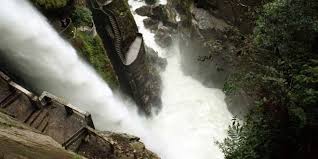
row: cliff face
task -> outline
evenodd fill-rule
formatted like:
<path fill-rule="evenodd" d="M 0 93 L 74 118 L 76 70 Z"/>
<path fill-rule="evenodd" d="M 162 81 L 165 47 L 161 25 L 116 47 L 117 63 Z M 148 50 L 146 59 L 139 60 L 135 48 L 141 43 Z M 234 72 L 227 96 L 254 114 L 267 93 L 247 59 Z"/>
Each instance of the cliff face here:
<path fill-rule="evenodd" d="M 136 10 L 137 14 L 150 17 L 144 21 L 146 27 L 150 28 L 156 35 L 160 35 L 162 31 L 165 35 L 169 34 L 174 38 L 179 40 L 181 56 L 181 63 L 184 73 L 193 77 L 208 87 L 224 88 L 224 90 L 229 89 L 226 82 L 229 76 L 235 72 L 237 64 L 240 63 L 243 48 L 247 45 L 245 42 L 252 30 L 254 25 L 254 10 L 259 4 L 259 2 L 228 0 L 224 1 L 218 0 L 169 0 L 166 6 L 156 5 L 142 7 Z M 248 108 L 245 107 L 250 101 L 243 91 L 239 90 L 236 94 L 232 94 L 228 101 L 229 110 L 236 115 L 246 112 Z M 165 36 L 158 36 L 159 40 L 167 41 Z M 163 26 L 158 25 L 161 21 Z"/>
<path fill-rule="evenodd" d="M 122 90 L 129 95 L 133 97 L 142 112 L 147 115 L 151 114 L 153 108 L 160 109 L 161 105 L 161 82 L 158 71 L 152 65 L 149 60 L 149 53 L 145 51 L 142 35 L 138 33 L 137 25 L 136 24 L 128 6 L 127 1 L 123 0 L 109 1 L 111 3 L 100 4 L 99 1 L 91 0 L 87 0 L 87 3 L 92 12 L 97 31 L 101 36 L 105 47 L 117 74 Z M 136 57 L 132 60 L 130 60 L 132 56 Z"/>
<path fill-rule="evenodd" d="M 245 42 L 251 32 L 252 32 L 254 24 L 254 10 L 259 4 L 259 2 L 243 1 L 238 2 L 236 1 L 203 0 L 191 1 L 182 5 L 177 3 L 178 0 L 172 0 L 172 2 L 168 4 L 171 8 L 177 8 L 181 18 L 181 21 L 179 27 L 180 35 L 180 42 L 185 45 L 180 48 L 183 55 L 182 58 L 182 65 L 186 73 L 201 81 L 205 85 L 209 87 L 215 87 L 223 89 L 227 93 L 231 86 L 228 86 L 226 82 L 230 75 L 235 73 L 237 65 L 241 60 L 241 55 L 243 55 L 242 49 L 248 45 Z M 227 101 L 229 110 L 240 118 L 248 111 L 251 100 L 243 90 L 237 90 L 235 93 L 227 94 Z"/>

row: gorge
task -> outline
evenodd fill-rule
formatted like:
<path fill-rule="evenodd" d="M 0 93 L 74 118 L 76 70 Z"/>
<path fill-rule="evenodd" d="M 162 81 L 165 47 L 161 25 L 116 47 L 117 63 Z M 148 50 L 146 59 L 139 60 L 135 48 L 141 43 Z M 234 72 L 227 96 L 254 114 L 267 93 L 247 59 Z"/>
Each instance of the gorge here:
<path fill-rule="evenodd" d="M 26 83 L 36 90 L 42 91 L 46 90 L 78 106 L 82 109 L 91 113 L 97 129 L 124 132 L 139 136 L 146 145 L 149 148 L 158 154 L 163 158 L 171 159 L 180 158 L 207 158 L 210 156 L 215 156 L 215 158 L 222 158 L 222 154 L 214 142 L 223 138 L 226 134 L 225 130 L 231 119 L 231 114 L 227 111 L 223 93 L 219 90 L 205 87 L 190 77 L 184 76 L 180 67 L 178 48 L 176 43 L 170 50 L 157 50 L 161 56 L 165 56 L 166 51 L 172 52 L 172 56 L 168 58 L 168 65 L 166 71 L 162 72 L 163 88 L 162 97 L 163 103 L 162 109 L 159 114 L 150 119 L 139 116 L 133 104 L 123 101 L 117 97 L 93 70 L 77 56 L 76 51 L 56 33 L 41 15 L 26 1 L 7 0 L 3 2 L 7 7 L 1 11 L 1 37 L 5 37 L 1 42 L 1 59 L 6 61 L 9 67 L 15 71 Z M 151 42 L 147 43 L 152 36 L 146 29 L 139 30 L 144 34 L 147 44 L 155 49 L 160 47 Z M 130 5 L 136 7 L 143 3 L 134 1 L 130 1 Z M 18 11 L 14 14 L 9 10 L 15 7 Z M 138 20 L 142 17 L 134 16 Z M 28 22 L 23 21 L 28 18 Z"/>
<path fill-rule="evenodd" d="M 318 80 L 318 1 L 313 0 L 115 0 L 2 0 L 0 14 L 0 159 L 77 159 L 81 158 L 96 159 L 235 159 L 316 159 L 318 155 L 318 108 Z"/>

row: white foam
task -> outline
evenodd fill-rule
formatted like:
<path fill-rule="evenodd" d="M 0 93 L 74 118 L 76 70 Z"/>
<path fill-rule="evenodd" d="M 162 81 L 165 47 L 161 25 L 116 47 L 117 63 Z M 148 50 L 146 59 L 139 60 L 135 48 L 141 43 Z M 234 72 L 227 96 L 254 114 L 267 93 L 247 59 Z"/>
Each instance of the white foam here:
<path fill-rule="evenodd" d="M 225 130 L 231 119 L 231 114 L 227 111 L 224 99 L 224 95 L 220 90 L 207 88 L 197 81 L 181 73 L 179 52 L 177 44 L 170 50 L 175 56 L 168 58 L 168 65 L 166 71 L 162 74 L 163 86 L 163 108 L 160 114 L 149 120 L 137 115 L 136 107 L 132 104 L 126 101 L 122 101 L 115 96 L 104 81 L 100 78 L 90 66 L 85 63 L 77 56 L 76 51 L 55 32 L 43 16 L 32 7 L 27 0 L 1 0 L 2 9 L 0 11 L 0 50 L 1 48 L 0 58 L 6 60 L 24 79 L 29 84 L 38 90 L 45 90 L 64 98 L 82 109 L 91 113 L 97 129 L 119 131 L 133 134 L 140 137 L 147 147 L 159 154 L 164 159 L 220 159 L 224 157 L 213 141 L 223 139 L 226 134 Z M 161 54 L 165 54 L 165 50 L 159 47 L 154 41 L 154 35 L 144 28 L 141 17 L 135 15 L 137 22 L 140 27 L 140 31 L 144 34 L 145 42 Z M 128 0 L 134 9 L 143 3 L 131 0 Z"/>

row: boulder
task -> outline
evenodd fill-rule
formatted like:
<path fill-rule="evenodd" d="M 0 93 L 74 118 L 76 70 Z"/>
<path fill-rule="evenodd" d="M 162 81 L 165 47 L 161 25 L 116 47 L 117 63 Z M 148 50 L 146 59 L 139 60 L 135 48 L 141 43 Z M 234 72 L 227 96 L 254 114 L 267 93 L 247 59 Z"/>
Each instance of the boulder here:
<path fill-rule="evenodd" d="M 149 18 L 147 18 L 143 20 L 144 26 L 148 29 L 153 30 L 151 31 L 157 30 L 160 22 L 158 22 L 160 21 L 155 19 Z"/>
<path fill-rule="evenodd" d="M 167 10 L 165 6 L 166 5 L 156 5 L 158 6 L 153 6 L 152 9 L 152 18 L 157 19 L 163 21 L 165 21 L 169 19 Z"/>
<path fill-rule="evenodd" d="M 176 17 L 176 16 L 175 12 L 172 12 L 168 9 L 167 9 L 166 5 L 163 5 L 159 4 L 161 5 L 143 6 L 135 10 L 136 13 L 141 16 L 146 16 L 152 18 L 153 20 L 157 20 L 163 22 L 164 25 L 171 26 L 177 26 Z"/>
<path fill-rule="evenodd" d="M 143 6 L 135 10 L 136 13 L 141 16 L 148 16 L 149 17 L 153 15 L 152 11 L 152 7 L 150 6 Z"/>
<path fill-rule="evenodd" d="M 167 65 L 167 59 L 159 57 L 157 52 L 153 49 L 147 46 L 145 46 L 146 51 L 149 63 L 152 63 L 152 66 L 158 70 L 159 71 L 164 71 Z"/>
<path fill-rule="evenodd" d="M 171 29 L 167 28 L 168 27 L 161 26 L 158 30 L 155 35 L 155 40 L 158 45 L 164 48 L 165 48 L 169 47 L 172 43 L 173 39 L 172 38 L 172 34 L 171 36 L 172 32 Z"/>

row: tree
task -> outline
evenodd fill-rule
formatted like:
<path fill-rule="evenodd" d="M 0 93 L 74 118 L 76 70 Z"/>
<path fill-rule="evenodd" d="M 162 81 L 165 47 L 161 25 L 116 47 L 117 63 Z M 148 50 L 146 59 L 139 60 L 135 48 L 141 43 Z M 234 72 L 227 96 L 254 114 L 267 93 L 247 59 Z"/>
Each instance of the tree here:
<path fill-rule="evenodd" d="M 318 0 L 274 0 L 264 5 L 264 6 L 258 17 L 253 35 L 254 39 L 254 50 L 245 56 L 244 62 L 248 61 L 249 65 L 240 71 L 244 75 L 241 81 L 248 79 L 249 83 L 245 85 L 249 88 L 259 88 L 255 91 L 257 103 L 245 120 L 244 125 L 235 125 L 235 122 L 229 129 L 229 135 L 236 131 L 236 135 L 231 135 L 227 138 L 220 145 L 227 159 L 264 158 L 297 158 L 312 157 L 316 150 L 314 148 L 318 146 L 318 138 L 314 135 L 318 130 L 317 124 L 318 114 L 317 110 L 318 94 L 318 59 L 317 55 L 318 51 L 316 46 L 318 41 Z"/>

